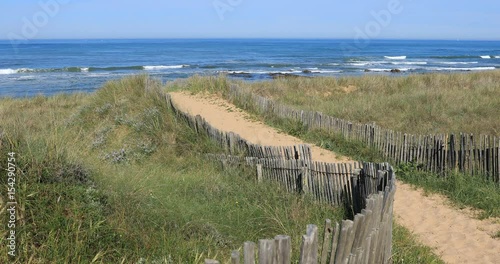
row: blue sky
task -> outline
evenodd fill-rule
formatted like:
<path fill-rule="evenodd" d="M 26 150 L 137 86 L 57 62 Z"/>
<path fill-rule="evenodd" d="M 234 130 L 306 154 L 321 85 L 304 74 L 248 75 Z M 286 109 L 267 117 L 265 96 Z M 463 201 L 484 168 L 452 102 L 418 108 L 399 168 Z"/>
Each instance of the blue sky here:
<path fill-rule="evenodd" d="M 90 38 L 342 38 L 356 38 L 439 39 L 485 39 L 500 40 L 500 1 L 496 0 L 432 0 L 312 0 L 308 1 L 278 0 L 138 0 L 3 0 L 0 3 L 0 39 L 22 38 L 27 39 Z"/>

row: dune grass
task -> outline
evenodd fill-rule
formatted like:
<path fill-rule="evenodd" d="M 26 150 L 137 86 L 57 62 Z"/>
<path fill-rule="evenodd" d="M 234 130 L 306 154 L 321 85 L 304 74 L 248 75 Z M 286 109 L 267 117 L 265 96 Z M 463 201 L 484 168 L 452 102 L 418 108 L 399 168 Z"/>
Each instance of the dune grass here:
<path fill-rule="evenodd" d="M 229 259 L 231 250 L 239 249 L 244 241 L 255 241 L 281 234 L 292 235 L 295 258 L 299 252 L 300 239 L 308 223 L 322 224 L 326 218 L 337 221 L 343 218 L 343 211 L 282 190 L 273 184 L 255 184 L 254 172 L 243 168 L 222 169 L 219 165 L 202 160 L 198 153 L 221 152 L 209 139 L 199 136 L 170 113 L 160 92 L 160 84 L 149 80 L 144 76 L 136 76 L 109 83 L 93 95 L 65 95 L 24 99 L 0 99 L 1 132 L 0 159 L 1 172 L 6 167 L 7 153 L 13 151 L 17 153 L 19 170 L 17 199 L 19 203 L 17 233 L 18 258 L 8 259 L 6 254 L 0 254 L 0 263 L 161 263 L 200 263 L 206 258 L 215 258 L 225 262 Z M 5 193 L 1 191 L 2 207 L 0 221 L 6 224 Z M 5 246 L 6 225 L 2 224 L 0 243 Z M 6 187 L 6 177 L 1 176 L 0 184 Z"/>
<path fill-rule="evenodd" d="M 394 76 L 376 76 L 370 75 L 357 77 L 321 78 L 281 78 L 273 81 L 253 82 L 239 82 L 239 85 L 248 89 L 252 92 L 301 109 L 319 111 L 329 115 L 355 122 L 368 123 L 374 122 L 384 128 L 413 134 L 466 133 L 494 135 L 500 136 L 500 126 L 498 109 L 500 109 L 500 70 L 470 73 L 438 74 L 423 74 L 398 77 Z"/>
<path fill-rule="evenodd" d="M 416 263 L 435 264 L 444 264 L 445 262 L 435 255 L 430 247 L 422 246 L 418 241 L 414 235 L 408 230 L 395 222 L 393 226 L 393 250 L 392 263 L 396 264 L 413 263 L 418 264 Z"/>
<path fill-rule="evenodd" d="M 332 78 L 283 78 L 268 82 L 245 83 L 237 81 L 238 85 L 245 87 L 252 92 L 269 97 L 286 104 L 292 104 L 298 108 L 319 111 L 339 108 L 336 104 L 340 102 L 346 112 L 357 113 L 356 105 L 361 108 L 365 99 L 381 100 L 384 96 L 373 95 L 377 91 L 390 96 L 394 101 L 398 98 L 410 108 L 412 99 L 417 94 L 428 94 L 428 107 L 443 107 L 440 102 L 451 96 L 458 96 L 464 84 L 475 89 L 465 89 L 464 93 L 473 101 L 462 100 L 454 104 L 446 99 L 448 108 L 439 110 L 444 119 L 457 120 L 451 124 L 445 123 L 435 124 L 441 132 L 450 131 L 463 127 L 472 129 L 485 128 L 494 134 L 499 123 L 498 108 L 500 95 L 492 98 L 492 94 L 500 93 L 500 71 L 466 74 L 438 74 L 412 75 L 404 77 L 371 76 Z M 500 195 L 500 186 L 494 184 L 479 175 L 475 176 L 453 173 L 447 179 L 432 173 L 419 171 L 411 164 L 405 164 L 398 167 L 398 178 L 428 191 L 444 194 L 459 208 L 466 206 L 479 209 L 479 218 L 500 217 Z M 237 99 L 232 103 L 254 115 L 254 118 L 310 143 L 349 157 L 353 159 L 374 162 L 381 162 L 385 161 L 378 151 L 360 142 L 346 140 L 340 135 L 320 130 L 309 130 L 297 121 L 278 118 L 270 114 L 261 112 L 252 104 L 251 100 Z M 170 85 L 172 89 L 188 89 L 194 92 L 206 91 L 224 97 L 228 96 L 230 81 L 222 76 L 206 78 L 197 76 Z M 367 116 L 375 115 L 395 123 L 406 122 L 405 117 L 410 110 L 406 111 L 395 110 L 388 104 L 383 108 L 367 110 Z M 428 116 L 421 116 L 421 119 L 414 119 L 412 124 L 406 124 L 415 133 L 420 125 L 431 126 Z M 451 110 L 459 104 L 465 111 L 479 118 L 474 120 Z M 371 87 L 372 91 L 358 90 L 353 85 L 357 87 Z M 478 120 L 483 121 L 481 125 L 469 126 Z M 333 97 L 324 97 L 325 92 Z M 365 96 L 356 93 L 367 92 Z M 219 89 L 214 89 L 215 84 L 219 85 Z M 445 92 L 449 96 L 439 96 Z M 357 121 L 372 122 L 367 119 Z M 349 101 L 354 107 L 349 106 Z M 417 114 L 420 109 L 415 109 Z M 430 86 L 436 87 L 430 90 Z"/>
<path fill-rule="evenodd" d="M 382 156 L 375 150 L 366 146 L 359 142 L 354 142 L 348 141 L 338 135 L 327 133 L 317 130 L 312 131 L 307 129 L 300 123 L 292 120 L 277 118 L 273 116 L 260 113 L 256 110 L 251 101 L 245 101 L 243 102 L 235 102 L 237 106 L 247 111 L 256 120 L 261 121 L 282 131 L 287 134 L 295 136 L 305 141 L 350 157 L 354 159 L 363 160 L 374 162 L 383 162 Z M 393 255 L 392 259 L 393 263 L 444 263 L 437 255 L 433 253 L 432 249 L 418 242 L 414 235 L 407 229 L 395 223 L 393 233 Z M 230 81 L 223 75 L 217 76 L 194 76 L 187 79 L 177 80 L 167 85 L 167 91 L 189 91 L 193 93 L 206 93 L 215 94 L 222 97 L 227 96 Z"/>
<path fill-rule="evenodd" d="M 477 209 L 477 215 L 479 218 L 500 217 L 500 187 L 480 176 L 476 176 L 466 175 L 462 173 L 453 172 L 444 177 L 430 173 L 417 170 L 413 164 L 400 165 L 397 172 L 399 178 L 410 184 L 420 187 L 429 192 L 440 193 L 447 197 L 459 208 L 471 207 Z"/>
<path fill-rule="evenodd" d="M 7 152 L 15 151 L 19 170 L 17 199 L 19 206 L 17 232 L 17 258 L 9 259 L 6 254 L 0 255 L 0 263 L 201 263 L 206 258 L 215 258 L 227 263 L 231 250 L 239 249 L 244 241 L 273 237 L 278 234 L 292 235 L 294 257 L 298 255 L 301 236 L 309 223 L 321 224 L 327 218 L 338 221 L 345 216 L 342 210 L 312 201 L 305 197 L 289 194 L 272 184 L 256 185 L 253 172 L 243 168 L 222 168 L 218 165 L 201 160 L 198 153 L 222 151 L 208 140 L 197 135 L 169 112 L 159 92 L 159 84 L 147 80 L 146 76 L 138 76 L 108 83 L 95 94 L 87 95 L 78 94 L 24 99 L 0 99 L 0 168 L 6 168 Z M 438 260 L 428 249 L 416 243 L 408 232 L 399 232 L 395 234 L 393 263 L 421 263 L 422 259 Z M 1 206 L 0 221 L 6 223 L 5 193 L 1 192 Z M 225 79 L 215 77 L 219 84 L 211 86 L 213 91 L 226 84 Z M 2 224 L 0 243 L 5 245 L 6 226 Z M 0 177 L 0 184 L 6 187 L 6 177 Z"/>

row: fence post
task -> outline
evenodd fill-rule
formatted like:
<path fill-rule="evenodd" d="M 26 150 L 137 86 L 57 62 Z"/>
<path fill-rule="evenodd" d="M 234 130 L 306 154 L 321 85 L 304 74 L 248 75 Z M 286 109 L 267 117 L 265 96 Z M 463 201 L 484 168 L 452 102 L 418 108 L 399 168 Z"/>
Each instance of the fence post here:
<path fill-rule="evenodd" d="M 288 236 L 283 235 L 279 235 L 275 237 L 275 244 L 276 256 L 275 263 L 280 264 L 290 264 L 291 262 L 291 256 L 292 252 L 291 245 L 291 238 Z"/>
<path fill-rule="evenodd" d="M 332 228 L 332 224 L 330 219 L 327 219 L 325 222 L 325 227 L 324 236 L 321 254 L 321 259 L 320 263 L 322 264 L 326 264 L 328 255 L 329 248 L 331 240 L 331 237 L 330 239 L 333 230 Z"/>
<path fill-rule="evenodd" d="M 363 169 L 355 169 L 351 178 L 352 201 L 352 205 L 353 215 L 354 215 L 360 212 L 362 208 L 364 196 L 364 189 L 362 186 L 364 185 L 364 181 L 362 177 L 360 177 L 362 170 Z"/>
<path fill-rule="evenodd" d="M 244 264 L 255 264 L 255 243 L 251 242 L 245 242 L 244 245 Z"/>
<path fill-rule="evenodd" d="M 304 194 L 309 193 L 309 177 L 310 171 L 308 167 L 302 167 L 301 180 L 301 190 Z"/>
<path fill-rule="evenodd" d="M 260 183 L 262 182 L 262 164 L 258 164 L 256 165 L 257 171 L 257 182 Z"/>
<path fill-rule="evenodd" d="M 330 254 L 330 260 L 329 264 L 333 264 L 335 263 L 336 255 L 339 239 L 340 230 L 340 226 L 337 222 L 333 231 L 333 237 L 331 249 Z"/>
<path fill-rule="evenodd" d="M 258 251 L 259 259 L 259 264 L 272 264 L 274 263 L 275 253 L 275 242 L 274 240 L 266 239 L 263 239 L 259 240 L 259 253 Z"/>
<path fill-rule="evenodd" d="M 239 251 L 236 250 L 232 252 L 231 257 L 231 264 L 240 264 L 240 255 Z"/>
<path fill-rule="evenodd" d="M 317 264 L 318 260 L 318 230 L 317 226 L 313 225 L 308 225 L 307 227 L 307 231 L 306 235 L 304 235 L 302 239 L 302 243 L 300 255 L 300 263 L 303 264 Z"/>

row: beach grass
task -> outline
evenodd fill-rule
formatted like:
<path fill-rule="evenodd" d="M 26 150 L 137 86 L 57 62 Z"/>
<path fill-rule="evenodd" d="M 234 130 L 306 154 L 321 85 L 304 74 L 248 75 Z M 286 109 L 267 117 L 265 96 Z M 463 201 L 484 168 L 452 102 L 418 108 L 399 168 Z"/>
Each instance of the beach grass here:
<path fill-rule="evenodd" d="M 263 115 L 257 111 L 250 101 L 236 102 L 236 105 L 245 110 L 250 114 L 252 119 L 263 122 L 280 130 L 287 134 L 295 136 L 305 141 L 350 157 L 359 160 L 365 160 L 373 162 L 384 162 L 382 157 L 375 149 L 370 148 L 359 142 L 353 142 L 345 139 L 338 135 L 318 130 L 308 130 L 301 123 L 287 119 L 282 119 L 269 115 Z M 393 263 L 444 263 L 437 255 L 433 253 L 432 249 L 418 242 L 415 236 L 408 230 L 402 226 L 395 223 L 393 234 L 393 255 L 392 259 Z M 189 91 L 193 93 L 208 93 L 223 97 L 227 96 L 229 90 L 229 86 L 232 81 L 222 75 L 217 76 L 194 76 L 187 79 L 177 80 L 167 85 L 167 91 Z"/>
<path fill-rule="evenodd" d="M 393 230 L 393 250 L 392 263 L 397 264 L 411 263 L 440 264 L 446 263 L 442 260 L 432 252 L 432 248 L 421 245 L 416 238 L 409 230 L 398 224 L 394 221 Z"/>
<path fill-rule="evenodd" d="M 398 178 L 415 186 L 421 187 L 426 192 L 443 194 L 453 202 L 455 206 L 461 209 L 469 207 L 470 208 L 477 209 L 476 214 L 478 218 L 500 217 L 500 187 L 487 180 L 483 177 L 475 175 L 468 175 L 457 172 L 452 172 L 445 177 L 427 172 L 417 170 L 414 164 L 405 164 L 399 166 L 397 172 Z"/>
<path fill-rule="evenodd" d="M 236 82 L 241 86 L 256 94 L 270 98 L 282 103 L 306 110 L 320 111 L 331 116 L 359 123 L 375 123 L 384 128 L 412 134 L 467 133 L 491 135 L 500 135 L 500 126 L 498 110 L 500 105 L 500 70 L 482 72 L 442 74 L 438 73 L 409 75 L 405 76 L 381 76 L 369 75 L 354 77 L 282 78 L 270 81 L 250 82 Z"/>
<path fill-rule="evenodd" d="M 235 83 L 254 93 L 303 109 L 318 111 L 337 108 L 336 102 L 340 102 L 346 112 L 357 115 L 356 106 L 363 107 L 366 98 L 381 99 L 385 93 L 410 105 L 416 94 L 427 94 L 429 107 L 441 107 L 440 113 L 443 119 L 456 120 L 445 127 L 445 123 L 435 124 L 440 132 L 444 133 L 469 127 L 471 132 L 479 127 L 496 134 L 496 126 L 500 124 L 498 114 L 500 100 L 492 95 L 500 92 L 500 70 L 465 74 L 438 74 L 412 75 L 404 77 L 372 76 L 329 78 L 281 78 L 277 80 L 251 83 L 228 80 L 224 83 L 224 76 L 206 78 L 198 76 L 171 84 L 171 89 L 187 89 L 193 92 L 209 92 L 227 98 L 230 84 Z M 453 173 L 447 178 L 433 173 L 420 171 L 411 164 L 398 165 L 398 178 L 406 182 L 430 192 L 444 194 L 457 208 L 470 207 L 478 210 L 478 218 L 500 217 L 498 209 L 500 205 L 500 187 L 485 179 L 480 175 L 475 176 Z M 252 114 L 254 118 L 287 133 L 302 139 L 307 142 L 330 150 L 353 159 L 380 163 L 385 161 L 378 151 L 360 142 L 347 140 L 340 135 L 316 129 L 311 131 L 297 121 L 280 118 L 268 113 L 261 113 L 250 100 L 241 100 L 237 99 L 232 100 L 236 105 Z M 396 111 L 388 104 L 381 108 L 366 110 L 367 114 L 378 120 L 392 120 L 386 124 L 402 122 L 411 111 Z M 449 97 L 438 95 L 444 93 L 455 96 L 465 84 L 476 89 L 468 89 L 464 91 L 472 101 L 462 100 L 453 104 Z M 415 134 L 420 124 L 427 126 L 434 125 L 423 113 L 418 119 L 414 119 L 412 124 L 407 124 Z M 458 105 L 462 106 L 464 111 L 470 113 L 469 118 L 456 111 L 445 109 L 440 104 L 443 100 L 447 101 L 446 105 L 452 109 Z M 353 95 L 361 92 L 353 87 L 372 87 L 373 91 L 366 91 L 367 96 Z M 220 89 L 214 89 L 212 83 L 216 77 Z M 479 120 L 485 122 L 480 125 L 469 126 Z M 324 97 L 325 93 L 334 93 L 338 96 Z M 370 119 L 354 120 L 355 121 L 371 123 Z M 429 89 L 433 85 L 442 85 L 442 88 Z M 378 97 L 374 94 L 375 89 L 383 94 Z"/>
<path fill-rule="evenodd" d="M 23 99 L 0 99 L 1 133 L 0 166 L 5 169 L 8 152 L 15 152 L 18 177 L 16 197 L 18 202 L 17 245 L 17 257 L 8 259 L 7 254 L 0 254 L 0 263 L 201 263 L 206 258 L 215 258 L 224 262 L 228 261 L 232 250 L 240 249 L 244 241 L 255 241 L 281 234 L 292 235 L 294 258 L 298 256 L 301 236 L 305 231 L 306 225 L 312 223 L 320 225 L 328 218 L 339 222 L 344 216 L 344 210 L 315 202 L 306 197 L 288 193 L 273 184 L 256 184 L 253 171 L 239 167 L 222 169 L 219 164 L 208 162 L 200 157 L 200 153 L 222 151 L 209 140 L 198 135 L 170 112 L 160 91 L 160 83 L 148 80 L 147 76 L 136 76 L 108 83 L 93 95 L 64 95 Z M 6 245 L 7 226 L 2 224 L 0 243 Z M 8 217 L 3 207 L 0 219 L 5 224 Z M 2 207 L 8 198 L 1 192 Z M 6 186 L 6 177 L 1 177 L 0 184 Z"/>

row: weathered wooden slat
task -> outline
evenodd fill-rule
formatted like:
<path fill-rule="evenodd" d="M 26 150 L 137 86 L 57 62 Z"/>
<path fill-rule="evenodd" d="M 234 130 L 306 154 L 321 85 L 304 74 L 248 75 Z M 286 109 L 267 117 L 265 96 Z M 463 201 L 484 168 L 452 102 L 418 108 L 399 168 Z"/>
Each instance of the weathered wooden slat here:
<path fill-rule="evenodd" d="M 244 264 L 255 264 L 255 243 L 251 242 L 245 242 L 244 245 Z"/>
<path fill-rule="evenodd" d="M 308 264 L 316 264 L 318 260 L 318 230 L 317 226 L 313 225 L 308 225 L 306 234 L 302 238 L 302 242 L 300 254 L 300 259 L 299 263 Z"/>
<path fill-rule="evenodd" d="M 275 237 L 275 240 L 276 258 L 274 263 L 279 264 L 290 264 L 291 262 L 292 249 L 291 244 L 291 239 L 289 236 L 279 235 Z"/>
<path fill-rule="evenodd" d="M 330 246 L 331 240 L 331 236 L 333 231 L 332 226 L 331 220 L 329 219 L 328 218 L 325 222 L 325 226 L 323 238 L 323 241 L 321 249 L 321 258 L 320 263 L 322 264 L 326 264 L 329 251 L 331 248 L 331 244 Z"/>
<path fill-rule="evenodd" d="M 275 259 L 275 241 L 271 239 L 263 239 L 259 240 L 259 249 L 258 253 L 259 259 L 259 264 L 273 264 Z"/>
<path fill-rule="evenodd" d="M 344 263 L 345 260 L 347 256 L 345 254 L 350 250 L 347 246 L 348 241 L 351 234 L 351 230 L 353 226 L 353 222 L 349 220 L 343 220 L 342 223 L 339 240 L 337 248 L 335 262 L 333 263 Z"/>
<path fill-rule="evenodd" d="M 232 252 L 231 257 L 231 264 L 240 264 L 240 255 L 239 251 L 236 250 Z"/>

